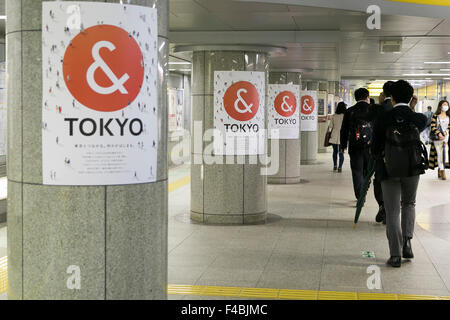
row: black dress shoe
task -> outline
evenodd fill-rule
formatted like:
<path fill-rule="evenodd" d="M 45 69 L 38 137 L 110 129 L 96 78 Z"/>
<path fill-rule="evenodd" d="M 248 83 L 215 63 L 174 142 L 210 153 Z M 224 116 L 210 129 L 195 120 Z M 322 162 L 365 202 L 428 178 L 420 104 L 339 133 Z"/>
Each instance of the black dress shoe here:
<path fill-rule="evenodd" d="M 388 259 L 387 264 L 395 268 L 397 268 L 401 267 L 401 257 L 395 256 L 391 256 L 389 260 Z"/>
<path fill-rule="evenodd" d="M 411 242 L 411 238 L 404 237 L 403 242 L 403 258 L 408 259 L 413 259 L 414 257 L 414 255 L 412 249 Z"/>
<path fill-rule="evenodd" d="M 385 221 L 386 215 L 386 214 L 385 210 L 383 206 L 380 206 L 379 210 L 376 217 L 376 221 L 377 223 L 381 223 L 381 222 Z"/>

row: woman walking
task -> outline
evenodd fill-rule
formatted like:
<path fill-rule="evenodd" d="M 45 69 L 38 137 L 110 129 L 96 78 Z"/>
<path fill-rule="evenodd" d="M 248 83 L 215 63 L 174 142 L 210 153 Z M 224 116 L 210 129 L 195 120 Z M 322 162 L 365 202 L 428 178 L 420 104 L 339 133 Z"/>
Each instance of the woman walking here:
<path fill-rule="evenodd" d="M 446 172 L 445 174 L 446 165 L 449 161 L 449 148 L 448 144 L 449 140 L 449 125 L 450 119 L 449 102 L 445 100 L 440 101 L 436 112 L 432 118 L 431 125 L 431 132 L 430 136 L 433 140 L 433 144 L 431 146 L 429 162 L 429 168 L 434 170 L 437 166 L 438 170 L 438 179 L 446 180 Z"/>
<path fill-rule="evenodd" d="M 344 153 L 340 149 L 340 134 L 345 112 L 347 111 L 347 106 L 344 102 L 340 102 L 337 107 L 336 112 L 331 118 L 330 129 L 331 131 L 330 144 L 332 144 L 333 149 L 333 153 L 334 171 L 342 172 L 342 168 L 344 161 Z M 338 163 L 338 154 L 339 156 L 339 166 Z"/>

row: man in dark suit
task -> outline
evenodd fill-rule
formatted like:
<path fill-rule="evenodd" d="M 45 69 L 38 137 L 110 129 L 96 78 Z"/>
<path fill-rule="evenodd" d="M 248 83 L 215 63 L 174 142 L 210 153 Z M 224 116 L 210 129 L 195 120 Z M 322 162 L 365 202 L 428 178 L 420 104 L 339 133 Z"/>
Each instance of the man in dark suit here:
<path fill-rule="evenodd" d="M 379 206 L 379 210 L 376 218 L 376 222 L 386 224 L 386 210 L 385 212 L 380 176 L 383 165 L 382 160 L 379 159 L 375 164 L 376 167 L 374 183 L 374 189 L 375 197 Z M 384 101 L 380 103 L 380 105 L 375 108 L 376 112 L 375 116 L 376 120 L 380 119 L 385 113 L 391 111 L 393 108 L 391 100 L 392 93 L 391 92 L 391 88 L 394 82 L 393 81 L 389 81 L 384 84 L 383 89 Z"/>
<path fill-rule="evenodd" d="M 372 137 L 372 130 L 374 115 L 374 106 L 370 105 L 369 91 L 363 87 L 355 91 L 355 98 L 357 102 L 354 106 L 348 109 L 345 114 L 341 130 L 341 148 L 343 152 L 348 148 L 352 172 L 354 191 L 356 199 L 359 199 L 364 178 L 367 173 L 370 158 L 370 154 L 369 150 Z"/>

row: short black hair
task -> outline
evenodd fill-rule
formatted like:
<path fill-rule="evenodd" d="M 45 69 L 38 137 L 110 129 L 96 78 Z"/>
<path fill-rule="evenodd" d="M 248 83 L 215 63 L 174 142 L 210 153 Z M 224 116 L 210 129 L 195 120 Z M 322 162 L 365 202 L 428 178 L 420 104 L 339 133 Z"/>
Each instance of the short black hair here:
<path fill-rule="evenodd" d="M 431 110 L 433 108 L 430 106 L 426 107 Z"/>
<path fill-rule="evenodd" d="M 360 88 L 355 91 L 355 97 L 356 101 L 360 101 L 365 100 L 370 96 L 370 94 L 368 90 L 364 88 Z"/>
<path fill-rule="evenodd" d="M 347 109 L 347 105 L 343 102 L 341 102 L 337 105 L 336 112 L 334 113 L 339 114 L 343 114 L 345 113 Z"/>
<path fill-rule="evenodd" d="M 392 93 L 391 88 L 392 88 L 392 84 L 394 84 L 394 82 L 393 81 L 389 81 L 385 83 L 383 87 L 383 93 L 384 93 L 386 97 L 391 97 Z"/>
<path fill-rule="evenodd" d="M 404 103 L 409 104 L 414 94 L 414 89 L 409 82 L 408 82 L 404 80 L 400 80 L 392 84 L 391 91 L 392 96 L 393 100 L 397 103 Z"/>

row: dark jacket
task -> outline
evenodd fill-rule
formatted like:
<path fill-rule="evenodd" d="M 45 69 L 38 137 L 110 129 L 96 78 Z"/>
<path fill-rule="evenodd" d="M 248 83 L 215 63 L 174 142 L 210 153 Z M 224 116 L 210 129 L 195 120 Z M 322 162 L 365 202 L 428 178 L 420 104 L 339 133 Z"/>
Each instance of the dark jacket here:
<path fill-rule="evenodd" d="M 347 110 L 345 114 L 341 130 L 341 140 L 340 138 L 341 145 L 341 149 L 346 150 L 348 147 L 350 153 L 354 152 L 358 147 L 355 147 L 351 138 L 350 140 L 350 134 L 356 130 L 356 128 L 352 128 L 354 125 L 356 118 L 363 119 L 369 122 L 374 121 L 376 114 L 374 111 L 375 105 L 370 105 L 364 101 L 360 101 L 355 105 Z"/>
<path fill-rule="evenodd" d="M 385 113 L 386 112 L 390 111 L 394 108 L 393 107 L 391 99 L 385 99 L 381 105 L 383 108 Z"/>
<path fill-rule="evenodd" d="M 385 99 L 382 103 L 375 106 L 373 110 L 374 114 L 374 125 L 388 112 L 392 110 L 393 110 L 391 99 Z M 379 158 L 377 160 L 375 157 L 375 179 L 379 181 L 381 181 L 382 178 L 385 174 L 384 160 Z"/>
<path fill-rule="evenodd" d="M 394 119 L 400 116 L 406 121 L 413 123 L 421 133 L 427 126 L 427 118 L 423 114 L 412 111 L 408 105 L 398 105 L 383 115 L 375 121 L 374 132 L 371 148 L 372 154 L 377 160 L 377 178 L 381 180 L 385 180 L 389 178 L 388 176 L 382 159 L 384 155 L 385 143 L 386 130 L 394 124 Z"/>

